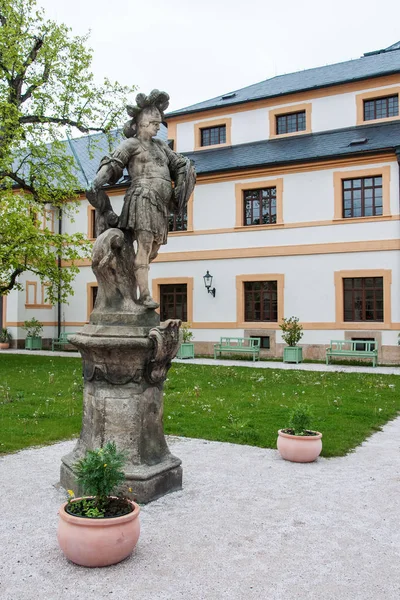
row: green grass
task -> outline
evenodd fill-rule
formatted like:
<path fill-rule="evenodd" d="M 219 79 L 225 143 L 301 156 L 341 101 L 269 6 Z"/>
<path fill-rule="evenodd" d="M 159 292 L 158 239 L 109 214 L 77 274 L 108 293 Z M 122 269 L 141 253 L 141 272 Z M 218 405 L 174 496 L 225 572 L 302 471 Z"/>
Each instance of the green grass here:
<path fill-rule="evenodd" d="M 296 401 L 311 403 L 315 417 L 313 427 L 323 433 L 323 456 L 341 456 L 353 449 L 389 420 L 397 416 L 400 406 L 400 380 L 398 376 L 350 373 L 332 373 L 238 367 L 173 364 L 165 386 L 164 411 L 165 432 L 169 434 L 272 448 L 276 447 L 277 430 L 288 425 L 288 414 Z M 78 435 L 81 427 L 82 395 L 81 360 L 73 358 L 32 357 L 23 355 L 1 355 L 0 360 L 0 453 L 12 452 L 28 446 L 48 444 Z"/>

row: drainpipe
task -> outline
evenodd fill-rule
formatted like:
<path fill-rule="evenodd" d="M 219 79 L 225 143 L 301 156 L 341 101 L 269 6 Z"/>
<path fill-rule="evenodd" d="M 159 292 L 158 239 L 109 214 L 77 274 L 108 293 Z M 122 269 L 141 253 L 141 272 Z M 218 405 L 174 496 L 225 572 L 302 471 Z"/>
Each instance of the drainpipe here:
<path fill-rule="evenodd" d="M 400 147 L 396 147 L 395 150 L 397 160 L 399 168 L 399 208 L 400 206 Z"/>
<path fill-rule="evenodd" d="M 61 283 L 59 283 L 58 288 L 58 292 L 57 315 L 57 337 L 60 338 L 61 330 L 61 312 L 62 308 L 61 301 Z M 62 233 L 62 214 L 63 216 L 62 208 L 59 208 L 59 212 L 58 217 L 59 217 L 58 228 L 58 234 L 61 235 Z M 58 259 L 58 269 L 60 275 L 61 267 L 61 257 L 59 254 Z"/>

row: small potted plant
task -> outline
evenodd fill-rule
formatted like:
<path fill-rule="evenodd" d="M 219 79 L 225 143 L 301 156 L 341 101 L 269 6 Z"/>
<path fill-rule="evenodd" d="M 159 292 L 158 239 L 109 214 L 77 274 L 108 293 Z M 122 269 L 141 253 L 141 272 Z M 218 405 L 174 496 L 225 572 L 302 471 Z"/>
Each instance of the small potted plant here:
<path fill-rule="evenodd" d="M 283 358 L 283 362 L 292 362 L 299 363 L 303 361 L 302 352 L 302 348 L 297 345 L 303 335 L 303 328 L 301 324 L 299 324 L 299 318 L 293 316 L 289 318 L 283 318 L 282 322 L 279 326 L 282 331 L 282 338 L 289 346 L 284 347 Z"/>
<path fill-rule="evenodd" d="M 60 547 L 68 559 L 77 564 L 89 567 L 100 567 L 118 563 L 132 553 L 140 534 L 139 512 L 141 508 L 135 502 L 121 495 L 116 496 L 115 491 L 125 478 L 122 468 L 126 459 L 125 454 L 118 451 L 114 442 L 108 442 L 104 447 L 86 452 L 86 456 L 74 465 L 78 486 L 87 496 L 75 498 L 73 490 L 68 490 L 69 500 L 61 506 L 59 513 L 60 517 L 57 536 Z"/>
<path fill-rule="evenodd" d="M 36 318 L 32 318 L 32 319 L 24 321 L 23 329 L 26 329 L 27 335 L 25 342 L 25 349 L 34 350 L 42 350 L 42 339 L 40 335 L 43 329 L 43 325 Z"/>
<path fill-rule="evenodd" d="M 312 462 L 320 455 L 322 448 L 322 434 L 311 429 L 312 418 L 313 418 L 311 407 L 305 403 L 299 403 L 294 406 L 289 418 L 289 428 L 278 430 L 277 448 L 283 459 L 295 462 Z"/>
<path fill-rule="evenodd" d="M 194 338 L 192 331 L 190 331 L 190 323 L 182 323 L 181 327 L 182 337 L 182 342 L 179 349 L 177 354 L 177 358 L 183 359 L 188 358 L 194 358 L 194 344 L 191 340 Z"/>
<path fill-rule="evenodd" d="M 8 349 L 12 338 L 11 334 L 8 330 L 7 328 L 1 328 L 0 331 L 0 349 Z"/>

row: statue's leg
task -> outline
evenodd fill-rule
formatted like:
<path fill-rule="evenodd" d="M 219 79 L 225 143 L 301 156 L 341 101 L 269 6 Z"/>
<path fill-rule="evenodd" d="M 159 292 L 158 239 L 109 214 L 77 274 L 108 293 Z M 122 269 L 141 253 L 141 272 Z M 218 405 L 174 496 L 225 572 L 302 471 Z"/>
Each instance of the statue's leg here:
<path fill-rule="evenodd" d="M 134 263 L 135 273 L 140 296 L 139 301 L 147 308 L 151 309 L 158 308 L 159 304 L 152 299 L 149 289 L 148 278 L 149 264 L 153 246 L 153 236 L 150 232 L 144 231 L 137 231 L 137 251 Z"/>

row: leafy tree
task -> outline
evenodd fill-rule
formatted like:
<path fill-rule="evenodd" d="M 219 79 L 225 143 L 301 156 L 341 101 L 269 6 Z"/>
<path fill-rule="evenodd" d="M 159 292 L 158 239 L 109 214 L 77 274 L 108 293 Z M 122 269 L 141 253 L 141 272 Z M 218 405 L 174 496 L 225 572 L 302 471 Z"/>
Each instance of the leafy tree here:
<path fill-rule="evenodd" d="M 57 222 L 54 234 L 42 222 L 49 209 L 55 210 L 57 220 L 62 212 L 69 217 L 74 210 L 77 190 L 81 187 L 77 177 L 77 167 L 65 141 L 66 136 L 101 132 L 111 135 L 123 113 L 127 95 L 135 90 L 106 80 L 102 85 L 96 85 L 91 70 L 92 51 L 86 47 L 88 36 L 74 37 L 69 28 L 46 19 L 42 9 L 37 9 L 36 0 L 0 0 L 0 294 L 7 294 L 13 288 L 21 289 L 18 276 L 27 270 L 37 274 L 43 282 L 49 283 L 48 296 L 53 303 L 59 294 L 64 301 L 72 291 L 72 282 L 77 269 L 73 264 L 74 260 L 87 255 L 88 247 L 82 234 L 68 235 L 58 231 Z M 72 264 L 67 268 L 59 268 L 61 260 Z"/>

